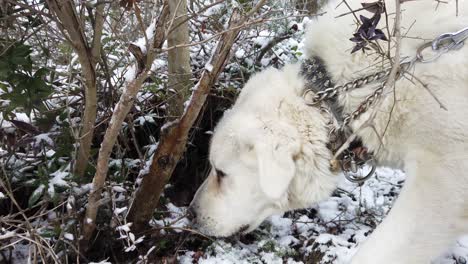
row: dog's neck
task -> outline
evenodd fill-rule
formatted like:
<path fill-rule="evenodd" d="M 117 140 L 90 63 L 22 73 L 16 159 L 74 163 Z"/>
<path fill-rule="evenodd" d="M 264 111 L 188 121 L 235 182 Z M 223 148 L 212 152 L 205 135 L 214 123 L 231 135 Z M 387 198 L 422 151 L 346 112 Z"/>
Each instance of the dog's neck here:
<path fill-rule="evenodd" d="M 346 142 L 347 138 L 352 132 L 349 127 L 343 127 L 342 125 L 344 118 L 343 106 L 338 99 L 338 95 L 333 97 L 328 97 L 317 103 L 317 107 L 319 107 L 329 115 L 330 121 L 330 130 L 331 130 L 328 147 L 334 155 L 340 146 Z M 300 73 L 305 78 L 305 90 L 311 91 L 315 94 L 321 91 L 332 88 L 335 85 L 329 73 L 323 60 L 319 56 L 314 56 L 302 62 Z"/>
<path fill-rule="evenodd" d="M 326 89 L 335 86 L 329 73 L 328 72 L 324 62 L 321 58 L 317 56 L 313 56 L 313 57 L 304 61 L 301 65 L 301 74 L 306 81 L 306 85 L 305 90 L 309 90 L 315 93 L 322 91 Z M 328 107 L 327 107 L 331 112 L 338 123 L 342 123 L 344 114 L 343 113 L 343 108 L 336 98 L 328 98 L 324 100 Z"/>

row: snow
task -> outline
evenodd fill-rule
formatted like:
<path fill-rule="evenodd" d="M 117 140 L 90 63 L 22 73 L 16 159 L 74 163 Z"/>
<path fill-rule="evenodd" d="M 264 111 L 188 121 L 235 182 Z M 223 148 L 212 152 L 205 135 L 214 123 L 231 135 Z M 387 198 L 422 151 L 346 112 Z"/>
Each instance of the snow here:
<path fill-rule="evenodd" d="M 259 32 L 258 36 L 253 39 L 253 42 L 263 48 L 267 45 L 274 35 L 275 34 L 268 30 L 261 30 L 263 31 Z"/>
<path fill-rule="evenodd" d="M 65 233 L 64 236 L 65 239 L 72 241 L 74 240 L 74 235 L 70 233 Z"/>
<path fill-rule="evenodd" d="M 153 123 L 154 125 L 155 121 L 153 117 L 154 116 L 149 115 L 145 115 L 143 116 L 139 116 L 135 121 L 135 123 L 137 123 L 141 126 L 145 124 L 147 122 Z"/>
<path fill-rule="evenodd" d="M 209 63 L 208 62 L 205 66 L 205 68 L 208 72 L 212 72 L 213 68 L 213 65 Z"/>
<path fill-rule="evenodd" d="M 159 59 L 155 59 L 151 68 L 152 71 L 155 71 L 159 69 L 163 68 L 167 66 L 167 61 L 165 60 Z"/>
<path fill-rule="evenodd" d="M 0 199 L 4 199 L 7 197 L 3 194 L 4 193 L 0 191 Z"/>
<path fill-rule="evenodd" d="M 46 153 L 46 157 L 48 157 L 49 158 L 54 156 L 56 152 L 54 150 L 50 149 L 51 150 L 47 150 Z"/>
<path fill-rule="evenodd" d="M 49 134 L 47 133 L 42 133 L 44 134 L 40 134 L 36 136 L 35 135 L 36 144 L 41 144 L 39 143 L 44 142 L 50 146 L 54 146 L 54 141 L 51 139 Z"/>
<path fill-rule="evenodd" d="M 31 121 L 29 117 L 24 113 L 15 113 L 16 117 L 16 120 L 21 121 L 27 123 L 31 123 Z"/>
<path fill-rule="evenodd" d="M 137 66 L 135 65 L 131 65 L 128 69 L 124 74 L 124 78 L 126 81 L 128 83 L 135 79 L 137 74 Z M 124 94 L 126 89 L 124 86 L 124 91 L 122 91 L 122 94 Z"/>
<path fill-rule="evenodd" d="M 239 49 L 235 52 L 235 54 L 236 58 L 241 59 L 243 58 L 245 54 L 245 50 L 241 48 Z"/>
<path fill-rule="evenodd" d="M 139 176 L 143 176 L 148 174 L 152 163 L 154 152 L 155 152 L 157 148 L 159 143 L 157 142 L 156 144 L 150 145 L 148 150 L 147 152 L 149 156 L 149 157 L 145 162 L 144 167 L 140 170 L 139 175 Z M 138 181 L 137 184 L 139 184 Z"/>
<path fill-rule="evenodd" d="M 136 41 L 131 44 L 133 44 L 139 47 L 141 51 L 145 54 L 146 54 L 146 41 L 145 37 L 141 37 Z M 151 41 L 154 35 L 155 27 L 155 22 L 152 22 L 148 27 L 145 32 L 146 32 L 146 35 L 149 42 L 151 43 Z"/>
<path fill-rule="evenodd" d="M 97 262 L 89 262 L 89 264 L 112 264 L 112 263 L 107 261 L 107 260 L 108 259 Z"/>
<path fill-rule="evenodd" d="M 127 223 L 127 224 L 119 226 L 115 229 L 120 230 L 127 232 L 130 232 L 130 228 L 132 225 L 132 223 Z"/>
<path fill-rule="evenodd" d="M 54 183 L 49 182 L 48 186 L 49 186 L 47 191 L 50 197 L 54 197 L 55 195 L 55 188 L 53 184 Z"/>
<path fill-rule="evenodd" d="M 52 178 L 49 182 L 54 185 L 62 187 L 68 187 L 69 185 L 65 180 L 65 178 L 69 176 L 71 174 L 68 172 L 59 170 L 49 175 L 53 177 Z"/>
<path fill-rule="evenodd" d="M 127 211 L 128 208 L 127 207 L 123 207 L 121 208 L 115 208 L 114 210 L 114 214 L 119 215 L 126 211 Z"/>
<path fill-rule="evenodd" d="M 202 17 L 207 17 L 219 14 L 223 9 L 225 5 L 225 3 L 219 3 L 221 4 L 214 5 L 205 10 L 205 11 Z M 201 21 L 203 21 L 202 19 Z"/>
<path fill-rule="evenodd" d="M 67 200 L 66 207 L 68 211 L 71 211 L 72 210 L 75 203 L 75 198 L 73 196 L 69 196 Z"/>
<path fill-rule="evenodd" d="M 4 234 L 0 233 L 0 240 L 2 240 L 14 237 L 15 235 L 16 237 L 16 232 L 14 231 L 9 231 L 4 233 L 2 233 Z"/>
<path fill-rule="evenodd" d="M 4 255 L 0 255 L 0 263 L 19 263 L 24 264 L 22 263 L 27 263 L 29 264 L 34 262 L 32 262 L 31 253 L 31 248 L 29 243 L 25 244 L 26 243 L 17 243 L 12 246 L 14 248 L 12 252 L 11 258 L 9 262 L 5 262 L 3 258 Z"/>
<path fill-rule="evenodd" d="M 126 189 L 120 186 L 112 186 L 113 191 L 118 192 L 126 192 Z"/>

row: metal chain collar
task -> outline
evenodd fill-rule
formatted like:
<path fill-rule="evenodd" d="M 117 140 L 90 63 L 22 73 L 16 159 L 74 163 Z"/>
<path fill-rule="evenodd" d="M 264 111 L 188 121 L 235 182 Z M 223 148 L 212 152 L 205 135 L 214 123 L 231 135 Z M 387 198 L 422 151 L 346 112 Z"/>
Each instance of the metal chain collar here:
<path fill-rule="evenodd" d="M 332 82 L 326 71 L 324 64 L 319 58 L 315 57 L 306 61 L 306 65 L 311 66 L 302 70 L 303 75 L 310 80 L 311 85 L 304 91 L 303 95 L 304 99 L 309 93 L 313 93 L 312 102 L 306 102 L 307 105 L 316 106 L 327 100 L 333 100 L 341 92 L 346 92 L 357 89 L 374 82 L 381 81 L 372 94 L 368 95 L 360 105 L 352 112 L 344 116 L 340 125 L 336 126 L 336 121 L 337 117 L 332 117 L 330 133 L 331 137 L 336 139 L 338 131 L 344 131 L 346 127 L 364 113 L 381 97 L 391 72 L 391 68 L 376 72 L 353 80 L 340 85 L 331 86 Z M 417 62 L 424 63 L 432 62 L 448 51 L 460 49 L 464 45 L 464 41 L 468 38 L 468 27 L 453 33 L 446 33 L 441 35 L 432 41 L 419 46 L 414 59 L 399 64 L 400 69 L 398 75 L 396 76 L 397 80 L 410 68 Z M 366 153 L 365 158 L 359 157 L 352 151 L 347 150 L 342 156 L 340 164 L 345 176 L 349 181 L 360 184 L 370 178 L 375 171 L 376 164 L 372 154 Z M 356 172 L 363 167 L 365 163 L 370 163 L 370 171 L 363 177 L 356 176 Z M 423 51 L 430 47 L 433 55 L 431 56 L 423 55 Z M 327 112 L 330 112 L 328 107 L 319 106 Z M 317 87 L 323 88 L 316 92 Z"/>

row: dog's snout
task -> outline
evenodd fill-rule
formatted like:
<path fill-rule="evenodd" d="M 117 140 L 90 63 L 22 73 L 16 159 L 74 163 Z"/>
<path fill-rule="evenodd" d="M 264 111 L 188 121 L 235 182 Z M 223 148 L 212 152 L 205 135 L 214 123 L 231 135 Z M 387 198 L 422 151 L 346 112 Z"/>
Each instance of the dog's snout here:
<path fill-rule="evenodd" d="M 196 212 L 195 210 L 191 205 L 187 210 L 187 215 L 186 213 L 187 218 L 191 221 L 194 221 L 195 220 L 197 215 L 196 216 Z"/>

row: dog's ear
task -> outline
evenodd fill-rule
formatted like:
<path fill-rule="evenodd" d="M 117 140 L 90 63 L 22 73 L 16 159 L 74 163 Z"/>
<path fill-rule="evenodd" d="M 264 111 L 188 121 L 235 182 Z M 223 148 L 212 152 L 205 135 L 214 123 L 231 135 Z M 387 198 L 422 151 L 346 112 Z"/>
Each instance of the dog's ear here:
<path fill-rule="evenodd" d="M 259 180 L 260 186 L 265 194 L 270 198 L 277 199 L 281 197 L 287 190 L 291 181 L 295 174 L 296 167 L 294 159 L 295 154 L 299 153 L 300 147 L 298 134 L 294 128 L 288 125 L 282 124 L 276 124 L 272 127 L 265 127 L 262 132 L 254 143 L 255 152 L 257 157 L 259 173 Z"/>

